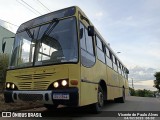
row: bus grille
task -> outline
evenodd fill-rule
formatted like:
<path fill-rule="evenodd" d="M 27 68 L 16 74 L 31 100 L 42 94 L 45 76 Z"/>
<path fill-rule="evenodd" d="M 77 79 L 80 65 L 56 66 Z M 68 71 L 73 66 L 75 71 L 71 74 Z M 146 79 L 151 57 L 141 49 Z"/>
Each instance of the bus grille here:
<path fill-rule="evenodd" d="M 32 89 L 32 82 L 19 82 L 18 84 L 18 88 L 21 90 L 25 90 Z"/>
<path fill-rule="evenodd" d="M 47 89 L 50 83 L 49 81 L 46 81 L 46 78 L 49 77 L 54 76 L 52 75 L 56 72 L 52 72 L 50 73 L 33 74 L 25 74 L 17 76 L 14 76 L 19 80 L 23 82 L 18 82 L 18 88 L 21 90 L 43 90 Z"/>
<path fill-rule="evenodd" d="M 52 76 L 55 72 L 51 73 L 47 73 L 35 74 L 29 74 L 16 76 L 15 77 L 21 80 L 32 80 L 41 79 L 45 79 L 47 77 Z"/>
<path fill-rule="evenodd" d="M 47 89 L 47 87 L 48 87 L 50 82 L 48 81 L 37 81 L 33 82 L 33 89 L 38 90 L 36 89 L 40 90 L 38 89 L 43 90 Z"/>
<path fill-rule="evenodd" d="M 21 90 L 46 90 L 50 84 L 50 81 L 35 81 L 31 82 L 19 82 L 18 84 L 18 88 Z"/>
<path fill-rule="evenodd" d="M 42 101 L 43 99 L 43 95 L 41 94 L 18 94 L 19 99 L 23 101 L 39 101 L 37 100 Z"/>

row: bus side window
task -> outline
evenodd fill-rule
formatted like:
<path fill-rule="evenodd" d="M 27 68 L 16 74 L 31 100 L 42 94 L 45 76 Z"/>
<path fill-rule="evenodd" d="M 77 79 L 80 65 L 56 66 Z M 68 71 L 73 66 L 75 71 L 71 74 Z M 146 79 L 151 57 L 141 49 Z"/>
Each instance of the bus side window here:
<path fill-rule="evenodd" d="M 112 58 L 112 54 L 110 50 L 109 53 L 109 57 L 112 61 L 113 62 Z"/>
<path fill-rule="evenodd" d="M 126 68 L 124 70 L 125 77 L 127 80 Z"/>
<path fill-rule="evenodd" d="M 126 73 L 125 70 L 126 72 L 125 68 L 125 66 L 123 70 L 124 72 L 124 76 L 126 79 Z"/>
<path fill-rule="evenodd" d="M 83 25 L 81 23 L 80 25 L 80 40 L 81 48 L 85 50 L 86 50 L 86 43 L 85 38 L 85 34 L 84 30 L 85 30 Z"/>
<path fill-rule="evenodd" d="M 128 77 L 127 68 L 125 68 L 126 79 L 128 80 Z"/>
<path fill-rule="evenodd" d="M 96 42 L 97 46 L 101 51 L 102 49 L 102 43 L 100 39 L 96 36 Z"/>
<path fill-rule="evenodd" d="M 112 54 L 113 66 L 113 68 L 116 72 L 117 70 L 116 59 L 114 55 Z"/>
<path fill-rule="evenodd" d="M 106 48 L 106 54 L 109 58 L 109 51 L 107 47 Z"/>
<path fill-rule="evenodd" d="M 93 55 L 94 55 L 93 46 L 93 41 L 92 36 L 88 36 L 88 32 L 86 28 L 85 30 L 86 39 L 86 43 L 87 51 Z"/>
<path fill-rule="evenodd" d="M 95 60 L 94 49 L 93 40 L 91 36 L 88 36 L 87 30 L 81 22 L 80 25 L 80 38 L 81 52 L 81 62 L 83 66 L 90 67 L 94 65 L 95 64 Z"/>
<path fill-rule="evenodd" d="M 104 63 L 105 63 L 105 58 L 104 54 L 102 41 L 101 41 L 99 37 L 96 36 L 97 50 L 97 55 L 98 59 Z"/>
<path fill-rule="evenodd" d="M 110 68 L 113 68 L 113 60 L 111 51 L 109 51 L 109 57 L 112 63 L 112 67 Z"/>
<path fill-rule="evenodd" d="M 115 56 L 115 63 L 117 66 L 117 58 Z"/>
<path fill-rule="evenodd" d="M 120 74 L 121 74 L 120 63 L 117 59 L 118 72 Z"/>
<path fill-rule="evenodd" d="M 112 55 L 112 60 L 114 64 L 115 62 L 115 58 L 113 54 Z"/>
<path fill-rule="evenodd" d="M 112 60 L 110 58 L 110 53 L 108 48 L 106 46 L 105 50 L 106 48 L 105 52 L 106 50 L 106 63 L 111 69 L 112 67 Z"/>
<path fill-rule="evenodd" d="M 122 64 L 122 76 L 124 76 L 124 68 Z"/>
<path fill-rule="evenodd" d="M 121 75 L 123 75 L 122 66 L 121 62 L 120 65 Z"/>

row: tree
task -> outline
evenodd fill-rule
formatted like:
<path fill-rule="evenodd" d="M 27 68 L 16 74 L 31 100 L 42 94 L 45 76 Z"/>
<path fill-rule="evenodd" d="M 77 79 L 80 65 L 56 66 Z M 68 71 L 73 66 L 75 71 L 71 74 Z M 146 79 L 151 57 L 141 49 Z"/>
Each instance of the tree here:
<path fill-rule="evenodd" d="M 144 89 L 142 90 L 139 89 L 134 92 L 136 92 L 136 96 L 145 97 L 154 97 L 154 92 L 149 90 Z"/>
<path fill-rule="evenodd" d="M 154 75 L 156 79 L 155 81 L 154 79 L 154 87 L 158 89 L 160 93 L 160 72 L 156 72 Z"/>
<path fill-rule="evenodd" d="M 135 96 L 136 94 L 134 89 L 129 87 L 130 94 L 131 96 Z"/>
<path fill-rule="evenodd" d="M 136 91 L 136 96 L 145 97 L 147 96 L 145 96 L 146 90 L 145 89 L 143 90 L 139 90 L 141 89 L 137 90 Z"/>

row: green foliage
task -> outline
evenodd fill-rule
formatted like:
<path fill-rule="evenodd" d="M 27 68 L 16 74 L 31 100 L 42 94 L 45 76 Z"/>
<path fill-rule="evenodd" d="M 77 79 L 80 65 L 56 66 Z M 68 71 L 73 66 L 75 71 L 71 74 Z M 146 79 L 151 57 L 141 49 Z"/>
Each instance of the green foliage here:
<path fill-rule="evenodd" d="M 1 53 L 0 54 L 0 82 L 4 82 L 5 80 L 6 72 L 7 66 L 8 68 L 9 56 L 7 54 Z"/>
<path fill-rule="evenodd" d="M 130 94 L 131 96 L 135 96 L 136 94 L 134 89 L 129 87 Z"/>
<path fill-rule="evenodd" d="M 137 89 L 139 90 L 135 90 L 131 88 L 129 88 L 131 96 L 135 96 L 144 97 L 154 97 L 154 94 L 156 94 L 152 91 L 144 89 L 143 90 Z"/>
<path fill-rule="evenodd" d="M 136 96 L 145 97 L 153 97 L 154 95 L 154 93 L 152 91 L 144 89 L 145 90 L 136 90 Z"/>
<path fill-rule="evenodd" d="M 157 88 L 159 91 L 160 93 L 160 72 L 156 72 L 154 75 L 154 78 L 155 76 L 156 80 L 154 80 L 154 86 L 153 87 Z"/>

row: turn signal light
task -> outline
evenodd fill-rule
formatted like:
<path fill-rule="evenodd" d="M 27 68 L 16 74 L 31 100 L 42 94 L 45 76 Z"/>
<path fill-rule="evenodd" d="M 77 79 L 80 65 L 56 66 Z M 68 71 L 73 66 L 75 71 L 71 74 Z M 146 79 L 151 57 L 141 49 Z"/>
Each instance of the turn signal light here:
<path fill-rule="evenodd" d="M 71 80 L 70 83 L 72 85 L 78 85 L 78 80 Z"/>

